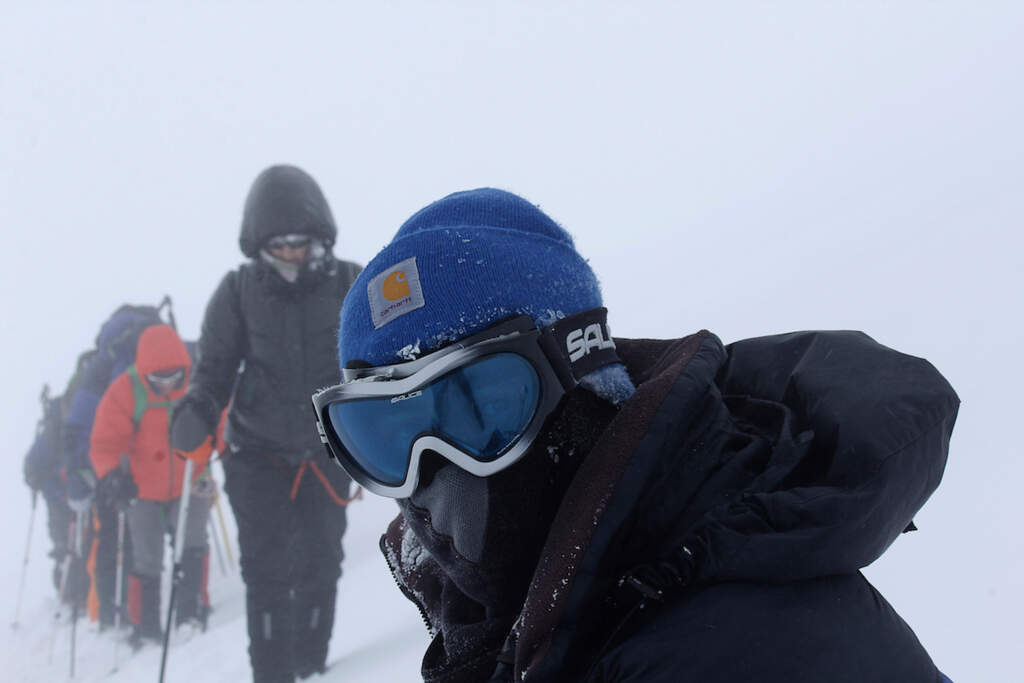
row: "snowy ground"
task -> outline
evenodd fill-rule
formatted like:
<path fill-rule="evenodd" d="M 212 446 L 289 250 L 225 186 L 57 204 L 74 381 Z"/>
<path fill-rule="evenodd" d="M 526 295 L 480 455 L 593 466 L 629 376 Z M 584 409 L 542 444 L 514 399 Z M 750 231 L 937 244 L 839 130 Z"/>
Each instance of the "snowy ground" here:
<path fill-rule="evenodd" d="M 377 547 L 379 532 L 397 510 L 391 501 L 372 496 L 351 506 L 349 528 L 345 541 L 347 556 L 339 589 L 337 617 L 328 660 L 331 669 L 316 681 L 418 681 L 419 662 L 428 639 L 417 612 L 396 589 Z M 31 683 L 68 680 L 70 671 L 70 631 L 68 610 L 54 629 L 56 598 L 49 582 L 50 559 L 44 555 L 49 548 L 45 530 L 45 507 L 40 503 L 18 629 L 2 626 L 6 631 L 0 639 L 0 681 Z M 167 664 L 166 682 L 215 683 L 252 680 L 248 660 L 243 584 L 236 568 L 223 575 L 212 556 L 210 593 L 214 609 L 207 632 L 186 642 L 172 643 Z M 119 646 L 120 667 L 113 673 L 115 642 L 112 632 L 99 633 L 94 625 L 80 619 L 78 626 L 75 681 L 117 683 L 157 680 L 160 662 L 160 647 L 148 646 L 134 654 L 123 644 Z M 13 587 L 17 582 L 16 561 L 4 562 L 4 584 Z M 237 564 L 237 542 L 230 511 L 224 499 L 223 505 Z M 6 599 L 12 592 L 5 592 L 4 617 L 15 614 L 16 605 Z"/>

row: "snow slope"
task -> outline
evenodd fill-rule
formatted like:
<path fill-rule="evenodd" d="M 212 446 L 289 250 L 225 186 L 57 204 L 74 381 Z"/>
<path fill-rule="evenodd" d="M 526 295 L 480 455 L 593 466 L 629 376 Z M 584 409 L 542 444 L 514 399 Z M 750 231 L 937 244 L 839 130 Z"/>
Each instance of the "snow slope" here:
<path fill-rule="evenodd" d="M 330 671 L 313 681 L 418 681 L 419 662 L 428 639 L 416 610 L 396 589 L 377 546 L 378 533 L 397 510 L 391 500 L 371 496 L 352 505 L 345 542 L 347 556 L 339 589 L 337 614 L 329 657 Z M 50 559 L 45 556 L 49 543 L 45 529 L 45 508 L 40 501 L 19 627 L 2 626 L 6 631 L 0 639 L 0 681 L 27 683 L 70 680 L 70 618 L 67 608 L 55 628 L 56 599 L 49 582 Z M 219 570 L 215 556 L 211 558 L 211 601 L 214 609 L 207 632 L 170 646 L 165 681 L 203 683 L 251 680 L 247 650 L 244 586 L 237 570 L 237 544 L 233 520 L 226 499 L 222 502 L 236 564 L 226 575 Z M 95 626 L 82 619 L 78 620 L 75 682 L 132 683 L 158 679 L 161 649 L 150 644 L 135 654 L 123 643 L 118 648 L 120 666 L 113 672 L 115 643 L 112 632 L 99 633 Z M 8 571 L 6 578 L 10 586 L 18 577 Z M 165 572 L 164 610 L 168 589 Z M 14 604 L 5 615 L 14 614 Z"/>

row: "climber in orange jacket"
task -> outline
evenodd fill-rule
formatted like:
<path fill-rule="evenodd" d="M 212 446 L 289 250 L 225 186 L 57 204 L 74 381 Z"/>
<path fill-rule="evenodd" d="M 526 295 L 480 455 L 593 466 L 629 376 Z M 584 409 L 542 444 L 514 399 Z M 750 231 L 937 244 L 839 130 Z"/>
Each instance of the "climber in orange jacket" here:
<path fill-rule="evenodd" d="M 184 483 L 185 459 L 172 455 L 169 443 L 169 420 L 175 404 L 187 389 L 192 364 L 185 346 L 172 326 L 158 325 L 146 329 L 139 338 L 136 363 L 114 380 L 103 396 L 98 406 L 91 436 L 90 458 L 98 478 L 97 493 L 125 509 L 132 540 L 132 567 L 128 582 L 127 613 L 134 627 L 133 641 L 140 644 L 145 639 L 159 640 L 162 636 L 160 622 L 160 581 L 165 533 L 173 533 L 178 520 L 178 507 Z M 196 461 L 184 536 L 183 575 L 176 600 L 177 625 L 190 624 L 194 629 L 204 625 L 207 610 L 201 599 L 207 549 L 206 529 L 213 486 L 205 471 L 210 451 L 188 454 Z"/>

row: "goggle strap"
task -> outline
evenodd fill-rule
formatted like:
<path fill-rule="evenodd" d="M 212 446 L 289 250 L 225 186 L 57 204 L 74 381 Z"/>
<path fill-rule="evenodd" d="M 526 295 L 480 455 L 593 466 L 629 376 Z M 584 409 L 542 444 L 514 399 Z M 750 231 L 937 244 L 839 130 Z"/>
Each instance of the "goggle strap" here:
<path fill-rule="evenodd" d="M 607 309 L 602 307 L 581 312 L 559 320 L 541 331 L 540 343 L 546 354 L 553 361 L 552 366 L 567 390 L 575 386 L 581 378 L 602 367 L 620 362 L 607 322 Z"/>

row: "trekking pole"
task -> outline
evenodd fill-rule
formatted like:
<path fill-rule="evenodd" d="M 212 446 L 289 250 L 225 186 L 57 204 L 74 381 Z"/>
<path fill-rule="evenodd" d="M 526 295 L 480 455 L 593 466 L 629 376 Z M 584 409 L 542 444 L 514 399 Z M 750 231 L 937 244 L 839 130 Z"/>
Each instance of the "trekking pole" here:
<path fill-rule="evenodd" d="M 215 492 L 214 499 L 214 504 L 219 522 L 225 547 L 229 568 L 234 570 L 234 562 L 232 550 L 227 531 L 224 517 L 220 503 L 220 490 L 218 486 Z M 222 467 L 223 469 L 223 458 L 221 458 Z M 226 475 L 226 471 L 223 473 Z"/>
<path fill-rule="evenodd" d="M 124 508 L 119 506 L 118 511 L 118 536 L 117 545 L 114 606 L 115 604 L 114 627 L 114 663 L 113 672 L 117 672 L 119 665 L 119 648 L 122 606 L 123 606 L 123 579 L 124 557 L 125 519 L 126 514 Z"/>
<path fill-rule="evenodd" d="M 208 529 L 214 548 L 218 563 L 222 576 L 227 576 L 227 569 L 224 561 L 224 557 L 219 538 L 218 539 L 216 524 L 213 516 L 208 515 Z M 213 498 L 215 501 L 219 494 L 216 481 L 212 478 L 212 467 L 207 469 L 203 476 L 208 477 L 213 487 Z"/>
<path fill-rule="evenodd" d="M 208 527 L 210 535 L 212 539 L 216 557 L 222 576 L 227 576 L 227 570 L 224 561 L 223 552 L 221 548 L 220 541 L 217 536 L 217 532 L 215 524 L 212 518 L 208 518 Z"/>
<path fill-rule="evenodd" d="M 11 627 L 16 630 L 19 625 L 20 610 L 22 602 L 25 578 L 29 561 L 31 543 L 37 506 L 38 490 L 33 489 L 32 494 L 32 503 L 27 537 L 25 547 L 25 552 L 22 567 L 15 613 Z"/>
<path fill-rule="evenodd" d="M 185 535 L 185 529 L 192 485 L 192 476 L 194 463 L 193 459 L 186 459 L 184 476 L 173 549 L 174 558 L 171 591 L 169 601 L 166 626 L 164 636 L 159 677 L 159 682 L 163 683 L 170 635 L 174 615 L 176 594 L 183 572 L 182 563 Z"/>
<path fill-rule="evenodd" d="M 84 556 L 84 533 L 87 522 L 86 517 L 88 510 L 76 511 L 76 525 L 72 554 L 75 559 L 82 560 Z M 79 615 L 80 600 L 78 595 L 75 595 L 72 607 L 72 616 L 70 638 L 70 678 L 74 678 L 75 673 L 77 620 Z"/>
<path fill-rule="evenodd" d="M 219 490 L 214 497 L 214 501 L 225 546 L 228 561 L 228 565 L 233 571 L 234 567 L 234 562 L 232 550 L 228 535 L 220 501 Z"/>
<path fill-rule="evenodd" d="M 53 654 L 59 622 L 63 609 L 63 602 L 66 594 L 66 590 L 70 569 L 71 556 L 69 552 L 64 560 L 61 570 L 61 574 L 60 585 L 58 591 L 58 604 L 54 616 L 48 653 L 48 664 L 52 664 L 53 660 Z"/>

